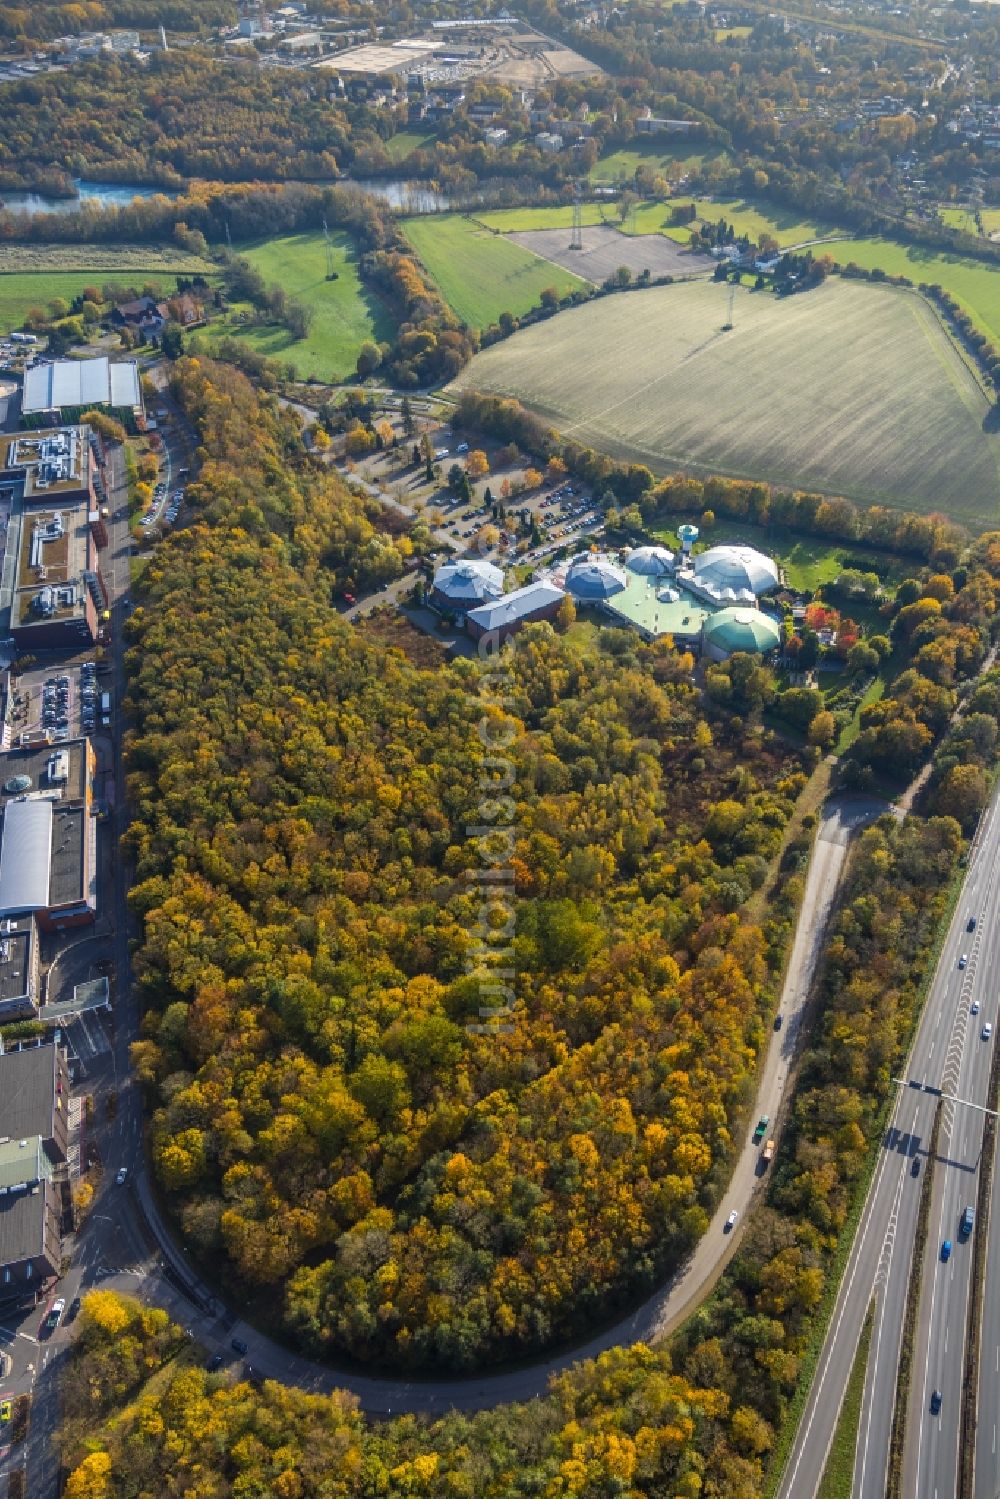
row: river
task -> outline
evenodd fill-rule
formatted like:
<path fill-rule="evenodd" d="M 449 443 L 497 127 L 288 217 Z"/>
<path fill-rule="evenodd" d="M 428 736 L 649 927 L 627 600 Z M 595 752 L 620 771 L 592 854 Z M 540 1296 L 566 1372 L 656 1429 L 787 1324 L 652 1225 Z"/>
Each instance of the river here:
<path fill-rule="evenodd" d="M 126 206 L 135 198 L 148 198 L 158 194 L 170 198 L 179 197 L 176 191 L 134 184 L 117 184 L 79 179 L 75 182 L 79 195 L 74 198 L 57 198 L 34 192 L 0 192 L 3 208 L 12 214 L 33 216 L 45 213 L 66 214 L 75 212 L 88 203 L 114 207 Z M 452 208 L 470 208 L 484 203 L 485 195 L 477 190 L 453 196 L 435 190 L 422 181 L 395 179 L 353 179 L 343 176 L 334 185 L 345 187 L 353 186 L 382 200 L 397 211 L 414 214 L 444 212 Z"/>

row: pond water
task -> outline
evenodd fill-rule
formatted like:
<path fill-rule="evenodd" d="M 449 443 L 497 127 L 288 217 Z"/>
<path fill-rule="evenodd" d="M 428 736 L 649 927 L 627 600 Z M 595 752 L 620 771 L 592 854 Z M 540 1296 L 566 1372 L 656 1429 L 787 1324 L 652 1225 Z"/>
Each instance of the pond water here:
<path fill-rule="evenodd" d="M 73 198 L 56 198 L 33 192 L 16 192 L 0 193 L 3 208 L 10 213 L 32 216 L 44 213 L 65 214 L 75 212 L 86 202 L 96 202 L 102 206 L 127 206 L 135 197 L 146 198 L 159 194 L 171 198 L 178 196 L 175 192 L 143 185 L 107 183 L 79 179 L 74 182 L 80 196 Z"/>

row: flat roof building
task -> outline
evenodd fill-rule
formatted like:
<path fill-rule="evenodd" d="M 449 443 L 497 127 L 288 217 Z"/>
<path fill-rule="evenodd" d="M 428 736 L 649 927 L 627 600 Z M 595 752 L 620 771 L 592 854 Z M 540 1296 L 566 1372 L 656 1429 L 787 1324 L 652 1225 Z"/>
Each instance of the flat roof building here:
<path fill-rule="evenodd" d="M 92 811 L 92 790 L 95 762 L 90 740 L 83 738 L 53 748 L 42 746 L 13 750 L 0 756 L 2 822 L 0 826 L 0 919 L 34 914 L 42 931 L 55 931 L 92 922 L 96 916 L 98 871 L 97 848 L 97 822 Z M 30 789 L 6 791 L 27 779 Z"/>
<path fill-rule="evenodd" d="M 39 1000 L 39 950 L 37 925 L 33 914 L 19 917 L 0 919 L 0 1022 L 33 1017 L 37 1012 Z"/>
<path fill-rule="evenodd" d="M 81 360 L 62 360 L 36 365 L 25 373 L 21 410 L 26 423 L 32 425 L 51 420 L 70 420 L 88 410 L 94 408 L 108 411 L 130 426 L 142 412 L 142 400 L 137 363 L 133 360 L 112 363 L 106 356 Z"/>
<path fill-rule="evenodd" d="M 48 1043 L 24 1045 L 0 1055 L 0 1141 L 39 1137 L 50 1162 L 60 1163 L 66 1160 L 68 1141 L 68 1110 L 70 1083 L 65 1048 Z"/>
<path fill-rule="evenodd" d="M 50 503 L 56 500 L 64 503 L 81 502 L 93 508 L 99 490 L 104 491 L 89 427 L 69 425 L 61 428 L 42 430 L 10 436 L 0 435 L 0 470 L 3 480 L 19 486 L 24 503 L 28 505 Z"/>
<path fill-rule="evenodd" d="M 38 1135 L 0 1141 L 0 1299 L 6 1300 L 21 1297 L 59 1273 L 61 1262 L 58 1195 L 51 1179 L 52 1167 Z"/>

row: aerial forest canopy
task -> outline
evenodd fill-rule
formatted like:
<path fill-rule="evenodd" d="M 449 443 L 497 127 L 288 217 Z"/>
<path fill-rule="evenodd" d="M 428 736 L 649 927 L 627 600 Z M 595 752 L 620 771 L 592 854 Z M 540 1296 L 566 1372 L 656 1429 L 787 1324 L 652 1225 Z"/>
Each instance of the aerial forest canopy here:
<path fill-rule="evenodd" d="M 128 764 L 136 879 L 131 901 L 145 928 L 136 968 L 148 1015 L 134 1060 L 156 1096 L 152 1155 L 193 1248 L 223 1260 L 265 1307 L 285 1285 L 284 1318 L 309 1346 L 420 1365 L 462 1365 L 539 1346 L 582 1325 L 677 1262 L 702 1233 L 731 1154 L 784 945 L 787 915 L 762 931 L 739 915 L 750 894 L 776 877 L 771 862 L 804 777 L 799 752 L 754 724 L 758 667 L 736 657 L 728 706 L 709 719 L 684 655 L 607 630 L 589 652 L 545 625 L 529 627 L 497 664 L 462 661 L 428 672 L 341 621 L 330 591 L 347 573 L 363 583 L 399 574 L 401 557 L 373 514 L 303 450 L 291 421 L 230 368 L 181 359 L 173 387 L 200 428 L 205 464 L 189 494 L 203 523 L 176 537 L 153 559 L 131 629 Z M 513 884 L 513 1009 L 502 1026 L 481 1026 L 482 845 L 476 831 L 501 793 L 484 749 L 483 720 L 504 745 Z"/>

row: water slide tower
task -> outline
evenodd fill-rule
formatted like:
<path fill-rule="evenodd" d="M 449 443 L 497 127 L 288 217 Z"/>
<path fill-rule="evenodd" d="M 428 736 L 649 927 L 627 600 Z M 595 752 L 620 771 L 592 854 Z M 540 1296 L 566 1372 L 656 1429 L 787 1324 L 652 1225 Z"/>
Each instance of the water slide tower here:
<path fill-rule="evenodd" d="M 685 523 L 678 527 L 678 537 L 680 542 L 683 559 L 690 559 L 693 547 L 699 536 L 699 529 L 694 525 Z"/>

